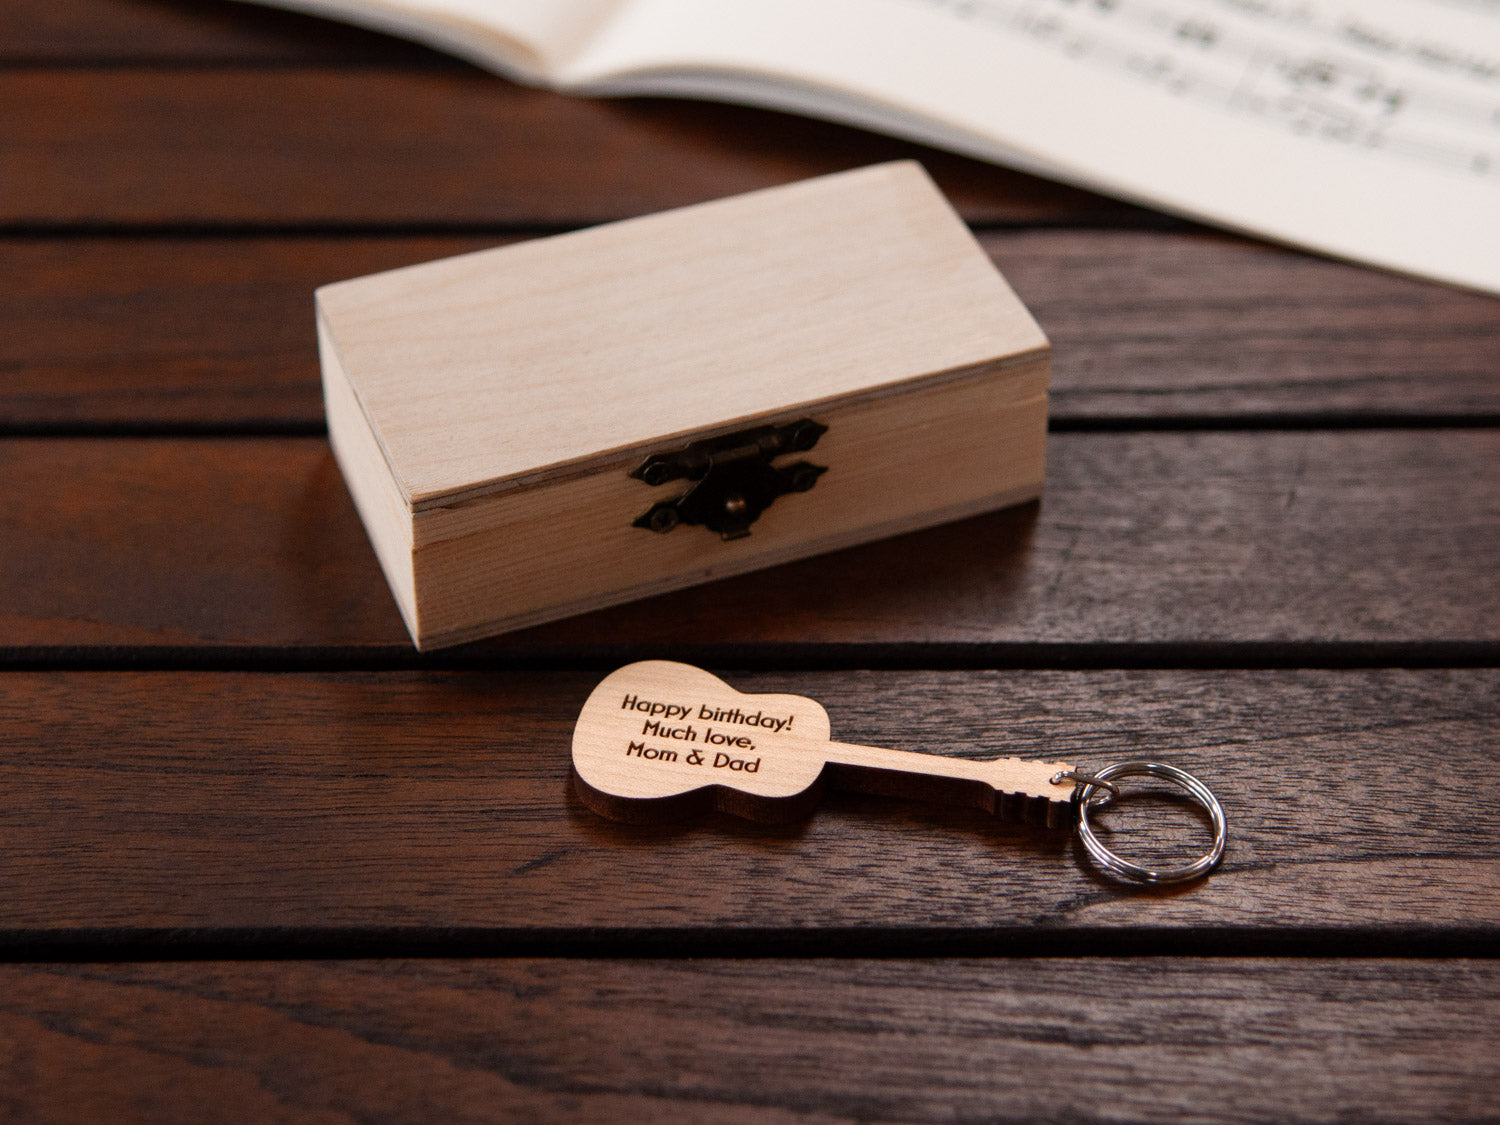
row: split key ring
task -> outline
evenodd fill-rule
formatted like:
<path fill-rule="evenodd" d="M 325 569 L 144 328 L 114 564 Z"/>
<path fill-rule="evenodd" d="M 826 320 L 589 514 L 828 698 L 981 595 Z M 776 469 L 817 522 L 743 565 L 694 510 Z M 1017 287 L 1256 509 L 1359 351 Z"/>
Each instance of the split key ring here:
<path fill-rule="evenodd" d="M 1102 869 L 1120 879 L 1146 884 L 1163 885 L 1187 882 L 1207 875 L 1221 863 L 1227 841 L 1226 818 L 1220 802 L 1204 783 L 1185 771 L 1169 765 L 1147 761 L 1129 761 L 1111 765 L 1095 772 L 1067 771 L 1053 780 L 1068 778 L 1077 781 L 1078 833 L 1087 852 Z M 1111 804 L 1121 791 L 1113 779 L 1133 776 L 1152 776 L 1170 782 L 1187 791 L 1208 814 L 1212 823 L 1213 841 L 1209 851 L 1187 865 L 1168 868 L 1151 868 L 1125 860 L 1099 840 L 1090 822 L 1090 811 Z"/>

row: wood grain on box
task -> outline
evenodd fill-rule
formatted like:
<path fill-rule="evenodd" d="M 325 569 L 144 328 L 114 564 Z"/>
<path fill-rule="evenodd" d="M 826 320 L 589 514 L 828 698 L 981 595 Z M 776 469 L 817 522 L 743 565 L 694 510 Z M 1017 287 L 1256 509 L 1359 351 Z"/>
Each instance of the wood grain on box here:
<path fill-rule="evenodd" d="M 683 209 L 328 285 L 318 291 L 318 322 L 331 441 L 417 646 L 450 644 L 1013 504 L 1041 493 L 1049 346 L 1041 331 L 919 165 L 898 162 Z M 827 472 L 810 491 L 784 496 L 733 542 L 684 526 L 665 536 L 637 525 L 642 513 L 679 491 L 657 491 L 631 474 L 645 457 L 756 426 L 805 420 L 828 428 L 809 455 Z"/>

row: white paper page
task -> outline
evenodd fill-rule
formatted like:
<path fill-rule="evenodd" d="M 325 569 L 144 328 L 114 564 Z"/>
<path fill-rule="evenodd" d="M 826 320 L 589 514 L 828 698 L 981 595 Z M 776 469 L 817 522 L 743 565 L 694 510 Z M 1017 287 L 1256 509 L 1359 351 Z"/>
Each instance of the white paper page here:
<path fill-rule="evenodd" d="M 954 149 L 1015 163 L 1155 206 L 1327 253 L 1500 293 L 1500 2 L 1493 0 L 971 0 L 634 0 L 561 75 L 563 82 L 599 90 L 692 93 L 799 109 L 922 137 Z"/>
<path fill-rule="evenodd" d="M 258 2 L 342 20 L 428 44 L 524 81 L 544 84 L 580 50 L 597 29 L 626 0 L 254 0 Z"/>

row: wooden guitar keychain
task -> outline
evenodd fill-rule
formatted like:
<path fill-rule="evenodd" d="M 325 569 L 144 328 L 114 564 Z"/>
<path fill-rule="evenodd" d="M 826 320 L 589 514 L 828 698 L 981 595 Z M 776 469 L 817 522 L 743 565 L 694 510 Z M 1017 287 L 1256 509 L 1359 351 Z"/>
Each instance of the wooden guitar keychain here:
<path fill-rule="evenodd" d="M 618 668 L 596 687 L 584 705 L 573 733 L 573 764 L 577 790 L 587 807 L 607 818 L 634 823 L 658 823 L 712 808 L 761 823 L 787 823 L 810 815 L 824 783 L 850 790 L 980 807 L 1005 819 L 1059 827 L 1076 823 L 1085 849 L 1102 868 L 1121 879 L 1152 884 L 1180 883 L 1208 875 L 1221 861 L 1228 833 L 1221 804 L 1201 781 L 1176 767 L 1146 761 L 1121 762 L 1088 774 L 1067 763 L 1007 758 L 980 761 L 834 742 L 826 710 L 813 699 L 787 694 L 745 695 L 703 669 L 671 661 L 644 661 Z M 1118 796 L 1117 777 L 1154 776 L 1183 787 L 1208 813 L 1215 833 L 1211 850 L 1192 863 L 1176 868 L 1149 868 L 1126 861 L 1104 846 L 1090 826 L 1089 814 Z"/>

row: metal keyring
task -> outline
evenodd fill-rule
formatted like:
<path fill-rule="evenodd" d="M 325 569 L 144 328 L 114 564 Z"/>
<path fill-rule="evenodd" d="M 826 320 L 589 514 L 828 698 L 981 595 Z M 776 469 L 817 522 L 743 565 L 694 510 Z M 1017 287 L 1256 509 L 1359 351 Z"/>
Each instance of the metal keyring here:
<path fill-rule="evenodd" d="M 1098 782 L 1107 782 L 1119 777 L 1152 776 L 1174 783 L 1184 789 L 1205 809 L 1212 821 L 1214 836 L 1210 850 L 1192 863 L 1175 868 L 1151 869 L 1126 861 L 1100 842 L 1089 823 L 1090 808 L 1099 804 L 1091 799 L 1094 782 L 1081 782 L 1078 797 L 1078 832 L 1086 850 L 1100 867 L 1119 878 L 1135 882 L 1151 884 L 1172 884 L 1186 882 L 1207 875 L 1221 862 L 1227 840 L 1226 820 L 1222 807 L 1212 792 L 1196 777 L 1176 767 L 1147 761 L 1131 761 L 1111 765 L 1092 774 Z"/>

